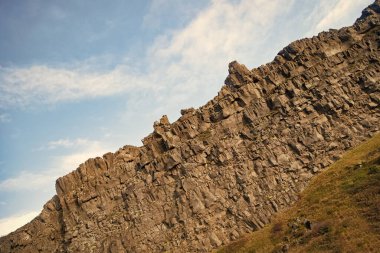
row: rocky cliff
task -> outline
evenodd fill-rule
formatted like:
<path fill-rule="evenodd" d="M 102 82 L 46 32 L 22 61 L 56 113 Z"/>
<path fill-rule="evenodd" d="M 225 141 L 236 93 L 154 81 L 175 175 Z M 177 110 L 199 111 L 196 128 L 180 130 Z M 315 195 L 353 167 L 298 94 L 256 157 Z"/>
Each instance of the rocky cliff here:
<path fill-rule="evenodd" d="M 89 159 L 73 172 L 56 180 L 57 195 L 46 203 L 40 215 L 27 225 L 0 239 L 0 252 L 161 252 L 165 251 L 182 252 L 205 252 L 236 239 L 246 233 L 263 227 L 275 212 L 292 204 L 313 175 L 328 166 L 346 150 L 356 145 L 379 130 L 380 104 L 380 0 L 375 0 L 363 13 L 353 26 L 321 33 L 317 36 L 293 42 L 278 53 L 273 62 L 251 70 L 236 62 L 229 63 L 229 75 L 217 96 L 199 109 L 188 109 L 180 111 L 182 115 L 175 123 L 170 123 L 165 115 L 154 125 L 154 132 L 144 138 L 142 147 L 125 146 L 114 153 L 107 153 L 101 158 Z"/>

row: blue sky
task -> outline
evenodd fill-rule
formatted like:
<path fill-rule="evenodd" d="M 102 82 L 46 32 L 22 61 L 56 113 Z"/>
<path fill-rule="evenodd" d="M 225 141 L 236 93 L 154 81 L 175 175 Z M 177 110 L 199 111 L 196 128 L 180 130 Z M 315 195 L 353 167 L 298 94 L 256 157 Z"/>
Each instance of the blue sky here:
<path fill-rule="evenodd" d="M 237 60 L 251 69 L 269 61 L 284 47 L 293 40 L 312 36 L 323 30 L 351 25 L 362 11 L 373 0 L 321 0 L 317 1 L 299 0 L 197 0 L 191 1 L 167 0 L 90 1 L 0 0 L 0 223 L 0 235 L 6 234 L 31 219 L 39 213 L 44 203 L 53 196 L 55 179 L 68 173 L 88 158 L 98 156 L 127 144 L 140 146 L 142 138 L 152 131 L 153 122 L 166 113 L 171 121 L 178 119 L 180 109 L 200 106 L 216 95 L 227 75 L 227 66 L 230 61 Z"/>

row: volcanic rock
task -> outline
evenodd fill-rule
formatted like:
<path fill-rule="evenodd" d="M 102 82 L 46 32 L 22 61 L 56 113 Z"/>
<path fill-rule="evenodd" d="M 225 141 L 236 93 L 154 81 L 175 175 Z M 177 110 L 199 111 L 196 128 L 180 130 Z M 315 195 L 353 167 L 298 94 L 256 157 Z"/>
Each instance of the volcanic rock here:
<path fill-rule="evenodd" d="M 200 108 L 182 110 L 180 118 L 171 124 L 165 115 L 154 124 L 154 132 L 144 138 L 142 147 L 125 146 L 116 152 L 88 160 L 72 172 L 56 181 L 56 196 L 46 203 L 41 214 L 28 224 L 0 239 L 0 252 L 180 252 L 207 252 L 247 233 L 261 228 L 269 222 L 274 213 L 294 203 L 314 174 L 326 168 L 344 152 L 379 131 L 380 107 L 380 54 L 380 0 L 366 8 L 353 26 L 321 33 L 311 38 L 298 40 L 281 50 L 272 62 L 251 70 L 235 61 L 229 64 L 229 75 L 217 96 Z"/>

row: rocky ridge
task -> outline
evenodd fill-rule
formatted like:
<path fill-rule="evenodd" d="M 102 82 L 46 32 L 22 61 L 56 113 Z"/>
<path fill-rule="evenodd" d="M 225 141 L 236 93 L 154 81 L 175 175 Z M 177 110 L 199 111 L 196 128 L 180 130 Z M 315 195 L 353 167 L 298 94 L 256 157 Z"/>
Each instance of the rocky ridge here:
<path fill-rule="evenodd" d="M 380 105 L 380 0 L 365 9 L 353 26 L 321 33 L 311 38 L 295 41 L 278 53 L 273 62 L 252 70 L 236 62 L 229 63 L 229 75 L 217 96 L 199 109 L 192 108 L 180 111 L 182 115 L 175 123 L 170 123 L 165 115 L 154 124 L 154 131 L 143 140 L 143 147 L 125 146 L 116 152 L 88 160 L 71 173 L 58 179 L 56 183 L 56 196 L 46 203 L 40 215 L 27 225 L 0 239 L 0 252 L 206 252 L 238 238 L 248 232 L 262 228 L 275 212 L 292 204 L 314 174 L 330 165 L 346 150 L 356 145 L 379 130 Z"/>

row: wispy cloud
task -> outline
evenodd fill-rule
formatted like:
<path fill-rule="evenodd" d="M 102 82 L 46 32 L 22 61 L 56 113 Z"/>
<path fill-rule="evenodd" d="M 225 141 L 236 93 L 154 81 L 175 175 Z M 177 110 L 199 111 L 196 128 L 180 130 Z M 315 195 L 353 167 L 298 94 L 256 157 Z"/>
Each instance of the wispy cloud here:
<path fill-rule="evenodd" d="M 156 42 L 151 49 L 153 58 L 157 60 L 162 58 L 167 61 L 171 61 L 180 58 L 179 62 L 195 66 L 203 62 L 205 58 L 210 59 L 223 59 L 224 63 L 229 58 L 238 55 L 243 55 L 239 51 L 243 50 L 245 53 L 253 48 L 247 48 L 249 42 L 253 42 L 261 36 L 266 33 L 277 14 L 281 11 L 286 11 L 285 7 L 280 5 L 281 1 L 267 1 L 257 0 L 255 1 L 241 1 L 237 3 L 232 3 L 228 1 L 212 1 L 212 4 L 192 21 L 186 28 L 169 35 L 158 38 Z M 287 4 L 291 6 L 291 1 Z"/>
<path fill-rule="evenodd" d="M 278 15 L 287 11 L 293 0 L 285 7 L 277 0 L 268 2 L 260 0 L 252 1 L 211 1 L 210 5 L 196 16 L 185 28 L 165 34 L 157 38 L 148 51 L 148 57 L 151 61 L 151 79 L 156 83 L 160 84 L 161 90 L 155 97 L 161 106 L 160 111 L 167 111 L 179 104 L 186 106 L 199 106 L 215 94 L 221 86 L 227 72 L 227 63 L 236 59 L 248 65 L 260 63 L 261 54 L 257 58 L 255 49 L 266 39 L 273 26 Z"/>
<path fill-rule="evenodd" d="M 207 0 L 195 0 L 189 1 L 167 0 L 152 0 L 146 14 L 144 15 L 143 20 L 143 27 L 147 29 L 160 29 L 164 23 L 169 21 L 171 17 L 177 21 L 173 24 L 170 25 L 176 28 L 180 27 L 185 24 L 196 15 L 196 14 L 202 7 L 206 6 L 210 2 Z"/>
<path fill-rule="evenodd" d="M 63 139 L 60 139 L 48 142 L 45 146 L 40 147 L 38 150 L 51 150 L 59 148 L 78 148 L 86 146 L 90 146 L 95 144 L 99 142 L 97 142 L 87 139 L 83 138 L 71 139 L 65 138 L 61 138 Z"/>
<path fill-rule="evenodd" d="M 65 147 L 65 148 L 74 146 L 75 145 L 80 141 L 82 141 L 82 139 L 78 139 L 73 141 L 68 139 L 60 139 L 58 140 L 49 142 L 47 146 L 48 149 L 56 149 L 58 147 Z M 85 141 L 84 139 L 83 141 Z"/>
<path fill-rule="evenodd" d="M 20 227 L 25 224 L 29 222 L 39 214 L 40 213 L 36 211 L 32 211 L 30 212 L 18 215 L 11 216 L 6 218 L 0 219 L 0 236 L 4 236 Z"/>
<path fill-rule="evenodd" d="M 0 123 L 7 123 L 11 122 L 11 118 L 9 114 L 5 113 L 0 113 Z"/>
<path fill-rule="evenodd" d="M 34 66 L 27 68 L 0 68 L 0 106 L 4 107 L 15 106 L 25 106 L 31 104 L 51 104 L 66 101 L 113 95 L 119 92 L 139 87 L 139 83 L 125 66 L 121 65 L 109 72 L 102 73 L 85 69 L 56 68 L 45 66 Z"/>
<path fill-rule="evenodd" d="M 23 171 L 20 173 L 15 177 L 6 179 L 2 181 L 0 181 L 0 191 L 4 191 L 25 190 L 30 190 L 46 186 L 47 182 L 52 182 L 53 178 L 57 176 L 58 175 L 54 172 L 56 171 L 51 171 L 39 173 L 34 173 L 27 171 Z"/>
<path fill-rule="evenodd" d="M 273 24 L 276 16 L 285 9 L 280 0 L 276 0 L 268 2 L 263 0 L 232 2 L 225 1 L 212 1 L 210 5 L 198 15 L 184 28 L 177 31 L 169 31 L 156 39 L 154 43 L 137 65 L 146 67 L 142 70 L 137 71 L 134 65 L 129 62 L 120 64 L 110 71 L 100 72 L 84 64 L 80 69 L 74 68 L 57 68 L 41 65 L 24 68 L 0 68 L 0 107 L 19 107 L 37 104 L 49 104 L 119 94 L 123 92 L 144 90 L 154 94 L 158 100 L 163 99 L 176 94 L 171 101 L 177 104 L 179 99 L 190 96 L 207 83 L 211 83 L 215 86 L 220 88 L 220 83 L 212 83 L 225 73 L 227 61 L 237 58 L 247 58 L 252 55 L 252 47 L 266 36 L 268 25 Z M 163 89 L 170 92 L 170 94 L 163 93 Z"/>
<path fill-rule="evenodd" d="M 54 142 L 54 147 L 61 146 L 65 147 L 70 146 L 77 145 L 77 151 L 69 154 L 68 155 L 53 157 L 53 161 L 49 169 L 33 172 L 29 170 L 24 170 L 14 177 L 5 179 L 0 182 L 0 191 L 4 192 L 26 190 L 36 190 L 54 186 L 54 183 L 57 178 L 77 168 L 78 166 L 89 158 L 93 157 L 100 156 L 109 151 L 109 145 L 98 141 L 92 141 L 84 139 L 78 139 L 73 141 L 64 139 Z"/>
<path fill-rule="evenodd" d="M 362 9 L 373 2 L 373 0 L 360 0 L 356 1 L 338 0 L 330 1 L 332 0 L 321 0 L 318 5 L 316 5 L 314 12 L 309 17 L 309 19 L 314 19 L 315 26 L 312 30 L 312 33 L 315 33 L 332 28 L 336 29 L 346 25 L 351 25 L 359 15 L 361 13 L 356 13 L 357 11 Z"/>

